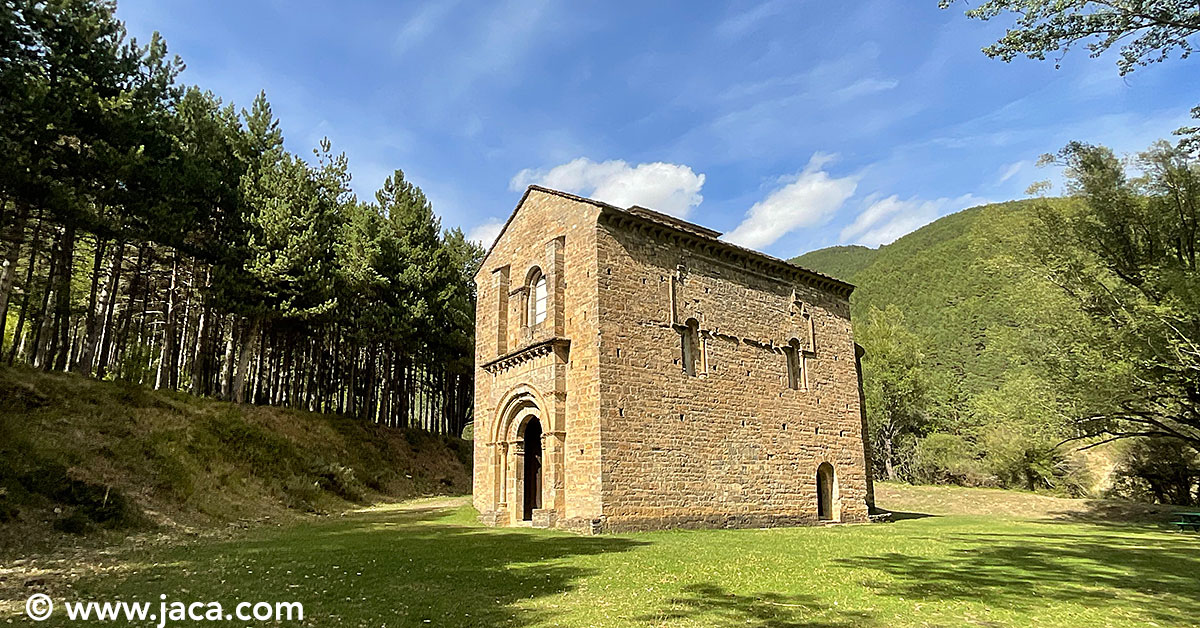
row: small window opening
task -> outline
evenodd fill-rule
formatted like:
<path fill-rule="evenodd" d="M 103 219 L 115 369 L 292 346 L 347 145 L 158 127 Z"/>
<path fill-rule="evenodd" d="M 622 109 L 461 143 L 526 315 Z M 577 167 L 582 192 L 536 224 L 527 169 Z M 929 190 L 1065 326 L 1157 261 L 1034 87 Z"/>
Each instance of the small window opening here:
<path fill-rule="evenodd" d="M 526 313 L 525 318 L 527 326 L 535 326 L 544 322 L 547 316 L 548 292 L 547 280 L 545 275 L 536 267 L 530 271 L 526 284 Z"/>
<path fill-rule="evenodd" d="M 686 325 L 677 329 L 681 335 L 681 351 L 684 371 L 689 376 L 696 377 L 700 369 L 702 348 L 699 335 L 698 321 L 694 318 L 687 320 Z"/>
<path fill-rule="evenodd" d="M 786 347 L 783 347 L 787 362 L 788 388 L 795 390 L 801 390 L 806 389 L 805 375 L 804 370 L 804 355 L 798 339 L 792 338 Z"/>
<path fill-rule="evenodd" d="M 827 462 L 823 462 L 818 467 L 816 481 L 817 487 L 817 508 L 818 520 L 835 520 L 834 505 L 834 498 L 836 491 L 836 481 L 833 467 Z"/>

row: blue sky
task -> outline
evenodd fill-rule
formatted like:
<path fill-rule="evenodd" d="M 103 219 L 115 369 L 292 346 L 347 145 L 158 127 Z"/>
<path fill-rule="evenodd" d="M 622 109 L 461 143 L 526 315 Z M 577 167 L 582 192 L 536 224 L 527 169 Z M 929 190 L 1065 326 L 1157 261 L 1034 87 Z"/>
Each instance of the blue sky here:
<path fill-rule="evenodd" d="M 1111 55 L 1091 60 L 1083 50 L 1071 51 L 1061 62 L 991 61 L 979 49 L 1002 33 L 1007 20 L 984 23 L 963 17 L 964 4 L 940 11 L 935 0 L 836 2 L 552 2 L 533 0 L 437 3 L 183 0 L 119 0 L 118 15 L 139 40 L 158 30 L 189 66 L 181 77 L 243 107 L 264 89 L 281 121 L 289 150 L 307 156 L 323 136 L 348 155 L 358 196 L 370 198 L 385 176 L 398 167 L 427 192 L 446 227 L 458 226 L 481 241 L 490 239 L 529 183 L 539 183 L 624 205 L 641 204 L 720 230 L 731 240 L 784 258 L 833 244 L 880 245 L 941 216 L 982 202 L 1021 198 L 1030 183 L 1056 174 L 1033 166 L 1038 156 L 1077 138 L 1133 153 L 1187 122 L 1187 110 L 1199 103 L 1195 60 L 1172 60 L 1119 77 Z"/>

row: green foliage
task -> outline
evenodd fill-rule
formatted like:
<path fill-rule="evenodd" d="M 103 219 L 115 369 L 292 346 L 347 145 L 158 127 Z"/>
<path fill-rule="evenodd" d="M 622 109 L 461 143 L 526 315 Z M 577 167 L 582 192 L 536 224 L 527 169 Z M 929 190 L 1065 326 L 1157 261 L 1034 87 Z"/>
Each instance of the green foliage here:
<path fill-rule="evenodd" d="M 884 310 L 870 308 L 857 330 L 856 338 L 865 351 L 862 363 L 868 430 L 876 465 L 884 478 L 893 479 L 904 473 L 918 438 L 926 430 L 929 383 L 923 365 L 925 357 L 920 351 L 918 338 L 904 327 L 904 314 L 892 304 Z"/>
<path fill-rule="evenodd" d="M 1093 58 L 1121 42 L 1118 68 L 1123 76 L 1138 66 L 1165 60 L 1176 50 L 1183 59 L 1193 51 L 1191 39 L 1200 29 L 1200 6 L 1189 0 L 1128 0 L 1121 2 L 1089 0 L 986 0 L 966 13 L 969 17 L 988 20 L 1007 14 L 1015 14 L 1016 22 L 1001 39 L 983 49 L 988 56 L 1008 61 L 1020 55 L 1043 61 L 1048 53 L 1065 53 L 1075 44 L 1083 41 Z M 950 6 L 956 0 L 938 0 L 942 9 Z"/>
<path fill-rule="evenodd" d="M 1134 177 L 1109 149 L 1073 142 L 1049 160 L 1065 165 L 1069 191 L 1081 201 L 1078 212 L 1064 214 L 1044 208 L 1032 241 L 1050 278 L 1086 316 L 1087 326 L 1059 330 L 1060 353 L 1067 358 L 1047 364 L 1049 371 L 1071 391 L 1080 406 L 1072 413 L 1082 437 L 1167 436 L 1200 445 L 1200 310 L 1200 270 L 1197 266 L 1197 250 L 1200 246 L 1200 163 L 1164 141 L 1138 156 Z"/>
<path fill-rule="evenodd" d="M 264 92 L 241 111 L 200 88 L 175 85 L 182 63 L 156 34 L 145 46 L 129 40 L 110 0 L 13 0 L 0 9 L 0 87 L 0 153 L 0 237 L 8 254 L 0 278 L 0 338 L 10 363 L 20 361 L 43 369 L 68 370 L 235 400 L 334 410 L 402 427 L 419 421 L 428 428 L 457 431 L 465 420 L 473 375 L 474 291 L 472 279 L 483 253 L 456 229 L 444 230 L 425 194 L 397 169 L 370 202 L 361 202 L 350 192 L 348 160 L 325 138 L 307 159 L 285 150 L 282 129 Z"/>
<path fill-rule="evenodd" d="M 1122 450 L 1115 471 L 1115 480 L 1109 492 L 1114 496 L 1163 504 L 1172 504 L 1189 506 L 1200 505 L 1200 452 L 1193 446 L 1177 439 L 1159 438 L 1136 438 L 1130 440 Z"/>
<path fill-rule="evenodd" d="M 917 441 L 914 458 L 912 464 L 911 479 L 916 482 L 934 484 L 957 484 L 965 486 L 983 486 L 990 483 L 990 479 L 979 458 L 979 453 L 968 440 L 957 434 L 935 432 Z"/>
<path fill-rule="evenodd" d="M 1089 322 L 1058 286 L 1050 282 L 1028 243 L 1043 210 L 1066 214 L 1078 210 L 1078 203 L 1063 198 L 1002 203 L 969 209 L 947 216 L 878 249 L 867 264 L 848 279 L 858 286 L 851 299 L 856 340 L 867 349 L 863 364 L 869 425 L 879 425 L 871 413 L 882 404 L 872 398 L 893 380 L 919 374 L 925 390 L 922 411 L 893 442 L 893 476 L 914 481 L 950 481 L 968 485 L 1046 488 L 1068 493 L 1080 491 L 1079 470 L 1073 456 L 1057 447 L 1070 433 L 1065 424 L 1074 399 L 1049 373 L 1054 365 L 1077 363 L 1058 344 L 1064 329 L 1089 329 Z M 878 333 L 878 313 L 892 309 L 909 337 L 907 353 L 921 359 L 893 364 L 870 363 L 872 336 Z M 827 259 L 836 266 L 838 255 L 856 256 L 860 253 L 840 246 L 819 257 L 811 254 L 795 261 Z M 876 466 L 885 465 L 885 448 L 872 427 Z M 886 468 L 878 468 L 878 477 L 889 477 Z M 901 394 L 895 403 L 909 404 Z M 882 375 L 884 384 L 871 383 Z"/>
<path fill-rule="evenodd" d="M 1002 486 L 1014 486 L 1030 490 L 1056 488 L 1067 455 L 1058 447 L 1064 438 L 1065 419 L 1060 413 L 1054 387 L 1027 370 L 1023 369 L 1012 373 L 998 388 L 980 393 L 971 399 L 970 413 L 976 425 L 973 429 L 976 444 L 984 455 L 986 467 Z"/>
<path fill-rule="evenodd" d="M 809 252 L 791 261 L 803 267 L 814 269 L 844 281 L 850 281 L 861 270 L 871 264 L 879 250 L 857 245 L 835 246 Z"/>

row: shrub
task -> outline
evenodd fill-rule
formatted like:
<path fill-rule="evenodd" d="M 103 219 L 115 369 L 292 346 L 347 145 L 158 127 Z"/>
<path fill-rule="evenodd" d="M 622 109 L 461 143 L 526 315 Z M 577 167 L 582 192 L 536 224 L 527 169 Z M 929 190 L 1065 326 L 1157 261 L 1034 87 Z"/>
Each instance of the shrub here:
<path fill-rule="evenodd" d="M 934 433 L 917 441 L 912 466 L 912 475 L 915 482 L 940 484 L 947 483 L 969 486 L 978 486 L 987 484 L 989 479 L 979 460 L 978 453 L 971 444 L 962 437 L 954 434 Z"/>
<path fill-rule="evenodd" d="M 54 529 L 66 533 L 80 535 L 84 534 L 89 531 L 93 526 L 86 515 L 79 511 L 75 511 L 70 514 L 55 521 L 53 525 Z"/>
<path fill-rule="evenodd" d="M 357 479 L 353 468 L 337 464 L 327 464 L 319 466 L 316 473 L 320 487 L 331 492 L 348 501 L 355 502 L 362 502 L 365 498 L 363 486 Z"/>
<path fill-rule="evenodd" d="M 1200 505 L 1200 452 L 1183 441 L 1167 438 L 1138 438 L 1127 443 L 1118 460 L 1114 473 L 1114 483 L 1110 491 L 1113 496 L 1157 503 L 1187 506 Z"/>
<path fill-rule="evenodd" d="M 283 486 L 285 506 L 292 509 L 301 510 L 312 512 L 317 510 L 316 505 L 322 491 L 318 481 L 306 476 L 295 475 L 286 480 Z"/>

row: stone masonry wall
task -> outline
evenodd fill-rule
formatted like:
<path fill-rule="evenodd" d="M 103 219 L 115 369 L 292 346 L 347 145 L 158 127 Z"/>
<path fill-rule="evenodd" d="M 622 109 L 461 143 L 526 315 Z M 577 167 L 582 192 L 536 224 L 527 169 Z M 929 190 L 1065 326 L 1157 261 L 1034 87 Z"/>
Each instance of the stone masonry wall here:
<path fill-rule="evenodd" d="M 536 391 L 545 439 L 543 506 L 554 514 L 541 516 L 562 525 L 595 519 L 600 515 L 600 451 L 599 447 L 596 316 L 598 311 L 595 276 L 597 207 L 538 190 L 530 190 L 490 253 L 476 279 L 478 290 L 476 357 L 474 506 L 493 524 L 513 523 L 514 512 L 496 514 L 498 501 L 513 500 L 512 468 L 498 498 L 496 492 L 504 448 L 495 445 L 499 407 L 520 390 Z M 539 325 L 528 325 L 525 316 L 525 281 L 534 265 L 547 275 L 549 292 L 547 320 Z M 556 338 L 570 340 L 569 350 L 543 351 L 532 357 L 525 349 Z M 517 354 L 512 363 L 481 368 L 501 356 Z M 499 440 L 512 439 L 511 435 L 499 435 Z"/>
<path fill-rule="evenodd" d="M 824 461 L 835 467 L 835 520 L 867 521 L 866 480 L 855 353 L 847 300 L 799 280 L 777 278 L 748 270 L 744 264 L 710 257 L 687 241 L 644 226 L 614 225 L 602 218 L 597 238 L 600 318 L 600 411 L 602 462 L 603 529 L 615 530 L 681 526 L 767 526 L 816 522 L 817 514 L 816 468 Z M 702 348 L 695 377 L 686 374 L 682 361 L 681 329 L 694 318 Z M 783 348 L 794 337 L 804 357 L 805 371 L 798 390 L 789 389 L 787 358 Z"/>

